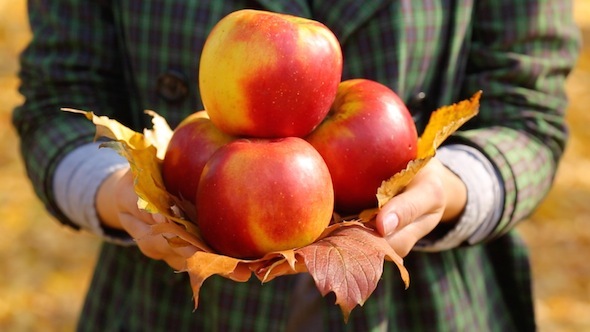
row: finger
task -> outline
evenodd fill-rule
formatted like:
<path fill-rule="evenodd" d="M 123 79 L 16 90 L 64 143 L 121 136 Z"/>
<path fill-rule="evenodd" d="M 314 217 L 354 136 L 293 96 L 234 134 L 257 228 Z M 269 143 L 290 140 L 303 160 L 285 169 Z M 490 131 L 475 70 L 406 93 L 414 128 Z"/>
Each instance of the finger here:
<path fill-rule="evenodd" d="M 155 214 L 151 214 L 150 216 L 153 220 L 155 224 L 165 223 L 167 220 L 165 216 L 161 214 L 157 213 L 153 213 Z"/>
<path fill-rule="evenodd" d="M 171 250 L 174 254 L 182 257 L 187 258 L 191 257 L 197 251 L 197 247 L 183 240 L 176 235 L 171 233 L 163 233 L 162 236 L 168 243 Z M 174 241 L 178 239 L 180 241 Z"/>
<path fill-rule="evenodd" d="M 376 225 L 378 231 L 384 236 L 393 234 L 394 232 L 407 226 L 417 219 L 426 214 L 442 212 L 444 209 L 444 194 L 441 181 L 438 178 L 427 173 L 421 174 L 419 173 L 403 192 L 394 197 L 388 202 L 383 207 L 377 216 Z"/>
<path fill-rule="evenodd" d="M 140 220 L 147 224 L 151 225 L 162 222 L 165 217 L 159 214 L 153 214 L 140 209 L 138 206 L 138 197 L 136 193 L 132 190 L 120 194 L 119 205 L 119 211 L 124 214 L 129 214 L 135 218 Z"/>
<path fill-rule="evenodd" d="M 150 233 L 150 226 L 135 216 L 129 213 L 120 213 L 119 217 L 121 224 L 125 230 L 129 235 L 135 239 L 138 239 L 143 237 Z"/>
<path fill-rule="evenodd" d="M 166 240 L 161 234 L 155 235 L 151 234 L 151 226 L 143 221 L 138 219 L 134 216 L 129 214 L 121 214 L 120 219 L 122 225 L 129 235 L 133 237 L 141 252 L 146 256 L 153 259 L 159 260 L 164 258 L 172 253 L 172 250 Z"/>
<path fill-rule="evenodd" d="M 404 257 L 410 252 L 417 242 L 427 234 L 428 234 L 437 226 L 440 219 L 440 213 L 434 213 L 422 216 L 410 224 L 396 232 L 386 237 L 387 241 L 397 254 Z"/>
<path fill-rule="evenodd" d="M 194 255 L 197 251 L 197 248 L 191 245 L 190 246 L 175 248 L 173 248 L 173 251 L 177 254 L 185 259 L 187 259 Z"/>
<path fill-rule="evenodd" d="M 185 258 L 180 256 L 172 256 L 174 257 L 169 257 L 164 259 L 165 262 L 176 271 L 185 271 L 187 268 L 187 263 Z"/>
<path fill-rule="evenodd" d="M 156 223 L 151 214 L 138 208 L 138 196 L 134 189 L 133 176 L 129 169 L 120 179 L 114 194 L 117 198 L 116 202 L 118 210 L 122 213 L 128 213 L 149 224 L 153 224 Z"/>
<path fill-rule="evenodd" d="M 130 214 L 124 214 L 120 216 L 122 225 L 135 240 L 138 247 L 144 255 L 152 259 L 159 260 L 163 260 L 176 271 L 186 270 L 186 259 L 192 256 L 198 250 L 193 246 L 174 247 L 170 245 L 164 234 L 152 234 L 150 225 Z"/>
<path fill-rule="evenodd" d="M 187 246 L 183 247 L 173 247 L 172 250 L 175 253 L 164 258 L 164 259 L 171 267 L 177 271 L 182 271 L 186 270 L 187 266 L 186 267 L 187 259 L 189 258 L 198 250 L 193 246 Z"/>
<path fill-rule="evenodd" d="M 170 246 L 171 253 L 164 258 L 167 264 L 177 271 L 182 271 L 186 270 L 187 266 L 186 265 L 187 259 L 194 255 L 197 250 L 197 248 L 192 245 L 188 245 L 180 247 L 176 246 Z"/>

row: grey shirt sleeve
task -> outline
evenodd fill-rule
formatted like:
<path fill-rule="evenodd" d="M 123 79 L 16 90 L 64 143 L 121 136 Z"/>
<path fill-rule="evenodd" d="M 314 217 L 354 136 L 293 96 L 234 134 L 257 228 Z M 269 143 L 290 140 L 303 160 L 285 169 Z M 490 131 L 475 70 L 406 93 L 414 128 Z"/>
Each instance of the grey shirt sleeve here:
<path fill-rule="evenodd" d="M 437 151 L 436 156 L 443 164 L 460 177 L 467 187 L 467 203 L 465 208 L 454 228 L 441 238 L 428 241 L 423 239 L 416 245 L 415 250 L 422 251 L 440 251 L 456 247 L 464 243 L 474 244 L 482 240 L 489 235 L 499 221 L 504 204 L 504 190 L 502 180 L 491 162 L 478 150 L 469 146 L 456 144 L 443 146 Z"/>
<path fill-rule="evenodd" d="M 68 218 L 83 229 L 102 237 L 106 240 L 121 244 L 133 244 L 131 238 L 124 238 L 107 234 L 101 225 L 95 206 L 95 198 L 99 187 L 104 180 L 115 171 L 129 167 L 127 160 L 117 154 L 114 150 L 106 148 L 99 148 L 100 143 L 91 143 L 79 147 L 71 152 L 58 164 L 53 181 L 54 192 L 57 205 Z"/>

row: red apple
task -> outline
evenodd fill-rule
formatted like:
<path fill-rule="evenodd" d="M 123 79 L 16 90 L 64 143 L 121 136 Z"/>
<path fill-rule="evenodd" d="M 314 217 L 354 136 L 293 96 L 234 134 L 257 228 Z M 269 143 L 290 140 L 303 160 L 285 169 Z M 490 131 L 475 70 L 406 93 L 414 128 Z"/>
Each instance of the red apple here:
<path fill-rule="evenodd" d="M 210 157 L 217 149 L 235 139 L 234 137 L 224 133 L 215 127 L 208 117 L 205 111 L 200 111 L 192 114 L 186 118 L 176 127 L 170 140 L 164 158 L 162 168 L 162 175 L 167 191 L 174 195 L 192 202 L 196 195 L 199 179 L 203 168 Z"/>
<path fill-rule="evenodd" d="M 329 113 L 322 123 L 306 138 L 319 152 L 326 162 L 332 176 L 335 194 L 335 210 L 342 214 L 352 214 L 377 206 L 376 193 L 382 182 L 406 167 L 408 162 L 416 158 L 417 148 L 417 131 L 410 113 L 398 95 L 387 87 L 375 81 L 364 79 L 354 79 L 341 82 L 337 95 Z"/>
<path fill-rule="evenodd" d="M 321 122 L 333 102 L 342 72 L 342 54 L 338 40 L 326 26 L 316 21 L 290 15 L 254 10 L 239 10 L 228 15 L 218 22 L 208 36 L 200 57 L 199 84 L 202 101 L 213 122 L 223 131 L 236 136 L 263 137 L 271 138 L 292 136 L 303 137 Z"/>
<path fill-rule="evenodd" d="M 220 254 L 239 258 L 260 258 L 266 253 L 301 247 L 315 241 L 331 221 L 333 212 L 333 188 L 328 168 L 319 153 L 305 140 L 295 137 L 272 139 L 239 139 L 224 146 L 217 151 L 206 164 L 201 177 L 196 199 L 197 213 L 197 223 L 205 241 Z"/>

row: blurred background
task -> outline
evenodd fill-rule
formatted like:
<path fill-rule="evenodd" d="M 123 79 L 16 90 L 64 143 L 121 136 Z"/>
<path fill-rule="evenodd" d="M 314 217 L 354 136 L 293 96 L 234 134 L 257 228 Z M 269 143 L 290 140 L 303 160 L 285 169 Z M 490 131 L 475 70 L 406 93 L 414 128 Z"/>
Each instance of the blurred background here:
<path fill-rule="evenodd" d="M 17 138 L 10 121 L 12 108 L 24 101 L 17 91 L 18 54 L 30 39 L 24 0 L 0 0 L 0 331 L 73 331 L 94 266 L 99 242 L 91 236 L 66 229 L 50 218 L 35 197 L 25 174 L 18 152 Z M 571 101 L 568 116 L 572 136 L 553 189 L 547 199 L 529 221 L 522 223 L 519 228 L 531 249 L 539 331 L 590 331 L 590 264 L 586 261 L 590 249 L 590 133 L 590 12 L 590 0 L 574 0 L 574 15 L 583 32 L 584 46 L 580 59 L 567 84 L 568 93 Z"/>

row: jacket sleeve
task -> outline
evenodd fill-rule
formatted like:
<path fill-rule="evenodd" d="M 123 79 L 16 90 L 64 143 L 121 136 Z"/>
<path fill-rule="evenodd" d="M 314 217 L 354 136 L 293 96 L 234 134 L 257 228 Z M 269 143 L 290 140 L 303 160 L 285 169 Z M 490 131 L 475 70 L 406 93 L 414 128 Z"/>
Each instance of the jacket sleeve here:
<path fill-rule="evenodd" d="M 103 115 L 112 116 L 116 113 L 124 113 L 127 107 L 126 103 L 123 70 L 115 37 L 113 18 L 107 7 L 97 1 L 55 0 L 33 0 L 28 2 L 29 18 L 33 38 L 20 57 L 21 70 L 19 74 L 21 81 L 20 91 L 26 101 L 13 112 L 13 123 L 20 137 L 21 151 L 26 169 L 36 193 L 51 213 L 59 220 L 74 227 L 57 207 L 53 196 L 52 181 L 56 166 L 63 157 L 78 146 L 93 141 L 95 128 L 84 116 L 64 112 L 59 109 L 67 107 L 91 111 Z"/>
<path fill-rule="evenodd" d="M 519 221 L 530 215 L 546 195 L 552 184 L 567 138 L 564 114 L 567 104 L 565 89 L 565 81 L 577 58 L 579 45 L 579 33 L 573 21 L 571 2 L 558 0 L 540 1 L 477 1 L 473 18 L 474 26 L 463 88 L 464 97 L 470 95 L 477 90 L 483 90 L 479 115 L 467 124 L 466 130 L 458 133 L 452 140 L 476 147 L 490 158 L 504 181 L 505 202 L 501 217 L 488 239 L 496 237 L 508 231 Z"/>

